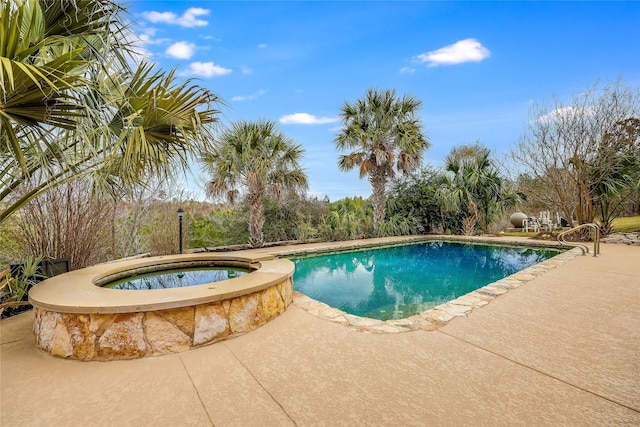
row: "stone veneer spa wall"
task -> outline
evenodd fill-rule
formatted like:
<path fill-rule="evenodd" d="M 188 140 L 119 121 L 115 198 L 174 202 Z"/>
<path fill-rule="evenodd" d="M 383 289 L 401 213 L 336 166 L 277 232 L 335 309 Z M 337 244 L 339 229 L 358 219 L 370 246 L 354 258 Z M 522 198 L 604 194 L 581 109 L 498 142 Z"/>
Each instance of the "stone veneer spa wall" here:
<path fill-rule="evenodd" d="M 47 294 L 34 290 L 30 297 L 35 307 L 34 331 L 38 347 L 55 356 L 77 359 L 84 361 L 126 359 L 180 352 L 246 333 L 266 323 L 281 314 L 292 303 L 292 264 L 287 260 L 262 260 L 257 270 L 243 277 L 216 283 L 220 291 L 209 291 L 215 287 L 205 285 L 179 289 L 156 290 L 146 293 L 156 298 L 145 306 L 120 308 L 116 305 L 106 303 L 99 307 L 59 307 L 58 303 L 47 299 Z M 123 291 L 99 288 L 93 284 L 94 279 L 88 285 L 123 300 L 136 295 L 137 291 Z M 171 298 L 161 296 L 165 293 L 171 297 L 171 291 L 177 291 L 190 297 L 168 302 Z M 68 291 L 63 284 L 64 275 L 56 276 L 62 292 Z M 185 305 L 180 307 L 162 309 L 163 305 Z M 87 288 L 87 283 L 77 283 L 81 287 Z M 226 282 L 237 282 L 231 288 Z M 208 298 L 213 301 L 195 303 Z M 105 314 L 99 311 L 117 311 Z M 75 299 L 83 299 L 80 293 Z M 49 290 L 57 284 L 50 284 Z M 256 260 L 248 259 L 248 264 Z"/>

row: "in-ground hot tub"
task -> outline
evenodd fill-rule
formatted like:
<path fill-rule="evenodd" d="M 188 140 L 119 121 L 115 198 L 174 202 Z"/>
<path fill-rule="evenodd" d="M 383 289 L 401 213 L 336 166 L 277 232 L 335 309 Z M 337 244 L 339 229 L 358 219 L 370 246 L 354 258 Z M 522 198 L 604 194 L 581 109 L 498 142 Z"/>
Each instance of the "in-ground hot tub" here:
<path fill-rule="evenodd" d="M 292 287 L 293 263 L 285 259 L 276 259 L 271 255 L 245 252 L 241 254 L 204 253 L 146 258 L 102 264 L 74 271 L 45 280 L 30 291 L 29 299 L 35 310 L 34 331 L 38 347 L 56 356 L 85 360 L 106 360 L 125 359 L 179 352 L 246 333 L 266 323 L 284 311 L 292 303 Z M 187 287 L 137 290 L 111 289 L 103 286 L 116 280 L 137 274 L 181 268 L 198 267 L 229 267 L 249 270 L 248 274 L 227 280 Z"/>

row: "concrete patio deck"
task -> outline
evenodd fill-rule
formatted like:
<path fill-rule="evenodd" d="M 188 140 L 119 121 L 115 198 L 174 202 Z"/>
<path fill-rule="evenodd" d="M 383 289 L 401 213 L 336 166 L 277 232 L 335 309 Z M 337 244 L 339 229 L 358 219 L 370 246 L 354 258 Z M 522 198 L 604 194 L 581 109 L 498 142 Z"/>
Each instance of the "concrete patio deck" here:
<path fill-rule="evenodd" d="M 36 349 L 31 329 L 33 318 L 31 312 L 0 321 L 0 426 L 246 426 L 297 425 L 301 426 L 474 425 L 506 426 L 521 425 L 640 425 L 640 248 L 603 243 L 600 257 L 579 256 L 494 300 L 489 304 L 434 331 L 419 330 L 392 334 L 364 333 L 318 318 L 293 304 L 284 314 L 249 334 L 183 353 L 128 361 L 86 362 L 56 358 Z"/>

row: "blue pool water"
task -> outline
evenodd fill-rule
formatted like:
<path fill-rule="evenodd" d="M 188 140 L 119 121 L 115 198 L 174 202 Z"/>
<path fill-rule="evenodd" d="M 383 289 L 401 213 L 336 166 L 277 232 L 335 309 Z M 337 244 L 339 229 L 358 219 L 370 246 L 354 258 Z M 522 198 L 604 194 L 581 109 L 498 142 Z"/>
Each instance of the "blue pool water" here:
<path fill-rule="evenodd" d="M 312 298 L 351 314 L 384 320 L 408 317 L 470 292 L 558 254 L 559 251 L 436 242 L 373 249 L 297 258 L 291 259 L 295 264 L 294 289 Z"/>
<path fill-rule="evenodd" d="M 202 267 L 171 270 L 165 270 L 151 273 L 143 274 L 113 282 L 103 287 L 127 290 L 159 289 L 174 288 L 199 285 L 214 282 L 225 280 L 248 274 L 248 271 L 238 268 Z"/>

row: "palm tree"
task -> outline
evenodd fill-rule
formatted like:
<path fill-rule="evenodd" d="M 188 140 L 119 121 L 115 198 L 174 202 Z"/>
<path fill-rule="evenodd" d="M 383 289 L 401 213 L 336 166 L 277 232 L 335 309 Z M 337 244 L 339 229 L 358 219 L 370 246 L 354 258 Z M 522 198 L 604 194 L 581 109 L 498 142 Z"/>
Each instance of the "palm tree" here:
<path fill-rule="evenodd" d="M 189 82 L 178 83 L 173 72 L 165 73 L 143 63 L 133 71 L 126 57 L 131 54 L 123 17 L 124 10 L 111 0 L 78 0 L 71 2 L 52 0 L 0 1 L 0 224 L 27 202 L 52 188 L 82 177 L 89 177 L 96 187 L 107 189 L 143 182 L 150 174 L 169 175 L 178 167 L 186 168 L 189 151 L 207 150 L 207 125 L 216 121 L 217 110 L 211 107 L 220 100 L 214 94 Z"/>
<path fill-rule="evenodd" d="M 360 178 L 368 176 L 373 190 L 374 224 L 378 225 L 384 221 L 385 215 L 386 196 L 385 191 L 387 182 L 395 176 L 397 171 L 404 174 L 418 167 L 421 162 L 423 153 L 430 145 L 421 130 L 422 126 L 417 114 L 422 102 L 414 96 L 408 95 L 399 98 L 395 90 L 385 90 L 369 89 L 364 97 L 359 99 L 354 103 L 345 102 L 341 109 L 342 129 L 334 141 L 339 151 L 353 151 L 339 156 L 338 165 L 343 172 L 359 167 Z"/>
<path fill-rule="evenodd" d="M 445 169 L 449 174 L 445 192 L 440 194 L 445 204 L 451 209 L 462 209 L 467 211 L 467 217 L 463 228 L 466 233 L 470 234 L 478 220 L 483 232 L 487 232 L 490 226 L 505 209 L 513 205 L 519 201 L 519 195 L 507 187 L 490 157 L 490 150 L 480 144 L 454 147 L 451 152 L 445 159 Z"/>
<path fill-rule="evenodd" d="M 590 190 L 593 195 L 593 202 L 601 217 L 600 226 L 602 235 L 610 234 L 613 230 L 613 221 L 619 215 L 631 196 L 640 194 L 640 118 L 633 117 L 616 122 L 606 134 L 594 157 L 588 165 L 588 171 L 591 184 Z"/>
<path fill-rule="evenodd" d="M 254 122 L 244 121 L 235 122 L 221 134 L 220 138 L 215 141 L 213 150 L 200 158 L 211 177 L 207 190 L 211 196 L 225 196 L 232 205 L 244 191 L 249 205 L 249 223 L 250 245 L 254 247 L 260 247 L 265 243 L 262 229 L 264 222 L 264 195 L 269 193 L 280 199 L 287 190 L 307 189 L 307 178 L 299 163 L 305 151 L 278 129 L 276 123 L 272 121 L 259 120 Z"/>

